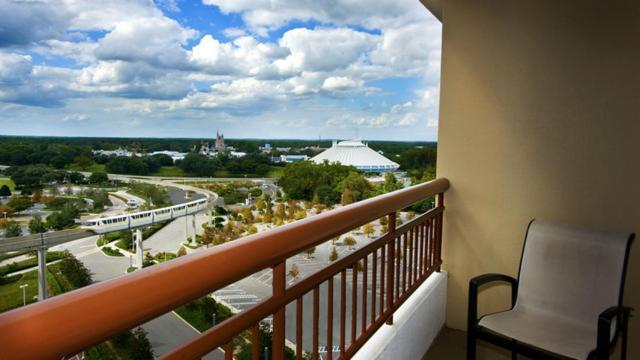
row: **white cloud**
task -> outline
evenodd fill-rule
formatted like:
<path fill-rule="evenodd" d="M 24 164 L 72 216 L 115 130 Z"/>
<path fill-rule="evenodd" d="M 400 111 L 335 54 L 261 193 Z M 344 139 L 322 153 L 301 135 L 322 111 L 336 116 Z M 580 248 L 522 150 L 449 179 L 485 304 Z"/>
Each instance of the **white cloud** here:
<path fill-rule="evenodd" d="M 280 41 L 280 45 L 289 49 L 291 54 L 284 59 L 278 60 L 275 63 L 281 74 L 288 74 L 305 71 L 331 71 L 344 68 L 357 61 L 367 52 L 375 46 L 376 36 L 346 28 L 330 29 L 318 29 L 312 30 L 304 28 L 298 28 L 285 32 Z"/>
<path fill-rule="evenodd" d="M 4 53 L 0 52 L 0 84 L 20 84 L 25 82 L 32 73 L 32 60 L 30 56 L 10 53 Z"/>
<path fill-rule="evenodd" d="M 90 117 L 88 115 L 84 114 L 68 114 L 70 115 L 66 115 L 63 119 L 63 121 L 78 121 L 80 122 L 89 120 Z"/>
<path fill-rule="evenodd" d="M 333 76 L 325 79 L 322 85 L 323 89 L 331 91 L 345 91 L 355 89 L 362 86 L 363 82 L 354 80 L 348 77 L 333 77 Z"/>
<path fill-rule="evenodd" d="M 118 22 L 112 31 L 99 41 L 95 54 L 100 59 L 107 60 L 142 61 L 159 67 L 174 68 L 187 68 L 187 52 L 182 48 L 183 44 L 197 35 L 197 31 L 183 28 L 174 20 L 163 17 L 159 18 L 152 17 Z"/>
<path fill-rule="evenodd" d="M 165 99 L 179 99 L 185 96 L 193 90 L 192 83 L 177 71 L 168 71 L 156 68 L 143 63 L 132 63 L 121 61 L 101 61 L 94 65 L 82 69 L 74 84 L 74 89 L 81 92 L 101 94 L 112 94 L 118 96 L 134 98 Z"/>
<path fill-rule="evenodd" d="M 267 73 L 273 60 L 281 58 L 289 53 L 286 49 L 281 48 L 277 45 L 272 43 L 261 43 L 252 37 L 246 36 L 240 37 L 228 43 L 222 43 L 210 35 L 205 35 L 196 46 L 192 48 L 189 58 L 190 63 L 204 72 L 211 74 L 218 74 L 252 76 L 263 75 Z"/>
<path fill-rule="evenodd" d="M 301 120 L 299 115 L 307 105 L 331 103 L 336 106 L 330 117 L 315 116 L 317 123 L 334 122 L 336 128 L 359 126 L 366 128 L 412 128 L 424 123 L 435 126 L 437 117 L 440 47 L 440 26 L 417 1 L 382 0 L 378 1 L 350 0 L 321 1 L 303 0 L 204 0 L 205 4 L 219 6 L 222 12 L 239 14 L 245 23 L 224 29 L 222 35 L 202 34 L 182 24 L 193 24 L 186 14 L 180 14 L 180 23 L 164 15 L 162 11 L 179 12 L 179 0 L 114 0 L 106 2 L 80 0 L 0 1 L 0 67 L 0 103 L 50 107 L 82 102 L 87 107 L 58 113 L 56 120 L 67 117 L 70 125 L 75 116 L 86 115 L 93 125 L 98 116 L 89 108 L 103 99 L 124 113 L 162 116 L 167 113 L 192 118 L 207 118 L 209 112 L 215 112 L 222 119 L 261 114 L 273 121 L 270 111 L 287 114 L 286 109 L 296 107 L 296 119 L 283 119 L 282 123 Z M 390 106 L 380 105 L 385 94 L 406 94 L 406 90 L 392 86 L 393 79 L 407 77 L 420 79 L 425 86 L 413 99 Z M 269 33 L 294 20 L 315 21 L 302 27 L 287 30 L 278 38 L 265 38 Z M 392 79 L 379 85 L 380 89 L 373 88 L 374 80 Z M 367 108 L 363 103 L 368 97 L 373 105 Z"/>
<path fill-rule="evenodd" d="M 226 37 L 230 38 L 234 38 L 238 37 L 245 36 L 247 35 L 247 31 L 243 29 L 235 27 L 230 27 L 232 28 L 225 28 L 223 32 Z"/>
<path fill-rule="evenodd" d="M 281 0 L 277 1 L 265 0 L 203 0 L 204 4 L 217 6 L 225 13 L 240 13 L 248 27 L 259 34 L 276 29 L 293 20 L 307 21 L 313 19 L 325 23 L 331 23 L 341 25 L 362 25 L 371 29 L 394 27 L 413 22 L 428 19 L 430 16 L 421 4 L 417 1 L 380 0 L 375 1 L 363 0 L 340 0 L 328 1 L 306 0 Z"/>

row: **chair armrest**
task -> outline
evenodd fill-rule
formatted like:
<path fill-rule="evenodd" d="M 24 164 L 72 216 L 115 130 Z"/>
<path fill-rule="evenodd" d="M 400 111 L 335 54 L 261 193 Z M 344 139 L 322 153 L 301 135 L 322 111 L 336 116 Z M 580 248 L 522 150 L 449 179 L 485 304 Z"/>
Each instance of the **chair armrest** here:
<path fill-rule="evenodd" d="M 478 276 L 471 279 L 469 283 L 468 315 L 468 330 L 474 329 L 477 323 L 477 302 L 478 288 L 479 286 L 487 283 L 501 281 L 510 283 L 512 290 L 512 307 L 515 305 L 517 293 L 518 281 L 514 278 L 510 276 L 502 274 L 491 273 Z"/>
<path fill-rule="evenodd" d="M 625 306 L 614 306 L 607 309 L 600 314 L 598 319 L 597 340 L 597 359 L 608 359 L 608 356 L 611 345 L 611 328 L 614 317 L 619 321 L 616 323 L 617 330 L 622 330 L 623 334 L 623 353 L 626 353 L 626 341 L 628 324 L 628 320 L 633 309 Z"/>
<path fill-rule="evenodd" d="M 477 286 L 491 282 L 500 281 L 508 282 L 513 285 L 517 284 L 517 280 L 510 276 L 502 274 L 492 273 L 481 275 L 475 277 L 470 280 L 470 284 Z"/>
<path fill-rule="evenodd" d="M 469 295 L 470 299 L 473 291 L 473 296 L 477 299 L 477 288 L 481 285 L 493 282 L 499 282 L 497 281 L 507 282 L 511 284 L 512 292 L 512 306 L 514 306 L 516 301 L 518 282 L 515 278 L 507 275 L 494 273 L 487 274 L 481 275 L 475 277 L 470 280 L 469 287 Z"/>

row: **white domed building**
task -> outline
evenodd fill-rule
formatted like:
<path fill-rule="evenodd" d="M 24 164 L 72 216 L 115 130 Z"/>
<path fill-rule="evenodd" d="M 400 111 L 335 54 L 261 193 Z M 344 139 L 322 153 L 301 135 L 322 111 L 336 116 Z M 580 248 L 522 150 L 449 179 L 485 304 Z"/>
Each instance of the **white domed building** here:
<path fill-rule="evenodd" d="M 392 161 L 370 148 L 365 144 L 360 141 L 354 140 L 351 141 L 333 142 L 332 147 L 310 159 L 316 163 L 320 164 L 326 161 L 330 163 L 338 162 L 343 165 L 352 166 L 363 172 L 377 172 L 377 173 L 394 171 L 399 168 L 399 164 Z"/>

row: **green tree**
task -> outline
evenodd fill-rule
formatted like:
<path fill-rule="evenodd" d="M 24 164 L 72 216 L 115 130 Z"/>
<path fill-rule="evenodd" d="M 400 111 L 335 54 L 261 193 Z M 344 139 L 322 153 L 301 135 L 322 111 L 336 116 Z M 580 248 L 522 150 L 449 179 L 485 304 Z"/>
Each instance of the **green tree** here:
<path fill-rule="evenodd" d="M 79 215 L 79 211 L 77 207 L 72 203 L 66 203 L 59 212 L 55 212 L 49 215 L 46 219 L 47 227 L 54 230 L 60 230 L 71 227 L 75 224 L 75 220 Z"/>
<path fill-rule="evenodd" d="M 10 188 L 5 184 L 0 187 L 0 196 L 6 197 L 7 196 L 11 196 L 12 193 L 11 192 Z"/>
<path fill-rule="evenodd" d="M 186 248 L 183 246 L 181 246 L 178 251 L 177 254 L 178 258 L 179 257 L 187 255 Z"/>
<path fill-rule="evenodd" d="M 95 172 L 90 175 L 88 182 L 92 184 L 101 184 L 106 183 L 109 181 L 108 176 L 106 173 L 102 172 Z"/>
<path fill-rule="evenodd" d="M 5 237 L 8 238 L 20 236 L 22 235 L 22 230 L 20 226 L 17 222 L 13 221 L 9 221 L 6 223 L 5 232 Z"/>
<path fill-rule="evenodd" d="M 300 272 L 297 265 L 293 263 L 288 272 L 288 274 L 289 276 L 294 279 L 298 277 L 300 273 Z"/>
<path fill-rule="evenodd" d="M 308 258 L 312 258 L 316 251 L 316 247 L 312 247 L 310 248 L 309 248 L 304 251 Z"/>
<path fill-rule="evenodd" d="M 30 234 L 37 234 L 46 232 L 46 228 L 45 224 L 42 219 L 40 215 L 36 215 L 29 221 L 28 225 L 28 229 Z"/>
<path fill-rule="evenodd" d="M 19 197 L 13 197 L 8 201 L 7 205 L 14 209 L 17 212 L 23 211 L 31 207 L 33 203 L 32 202 L 30 197 L 26 196 L 23 196 Z"/>
<path fill-rule="evenodd" d="M 59 264 L 59 269 L 63 274 L 75 288 L 80 288 L 89 285 L 93 282 L 91 273 L 84 265 L 84 264 L 68 252 L 66 252 Z"/>
<path fill-rule="evenodd" d="M 348 236 L 343 239 L 343 243 L 351 249 L 353 249 L 353 248 L 357 243 L 356 239 L 350 236 Z"/>
<path fill-rule="evenodd" d="M 375 229 L 373 224 L 369 223 L 367 224 L 365 224 L 362 229 L 363 233 L 367 236 L 370 237 L 375 233 Z"/>
<path fill-rule="evenodd" d="M 351 199 L 351 202 L 346 202 L 348 203 L 360 201 L 369 196 L 372 189 L 372 187 L 368 180 L 360 173 L 355 171 L 350 171 L 347 177 L 346 176 L 340 184 L 340 188 L 342 192 L 342 197 L 348 196 L 347 200 Z M 349 195 L 345 195 L 346 192 Z"/>
<path fill-rule="evenodd" d="M 398 181 L 393 173 L 389 172 L 385 174 L 385 180 L 383 184 L 383 189 L 385 193 L 390 192 L 403 188 L 403 187 L 402 183 L 398 182 Z"/>
<path fill-rule="evenodd" d="M 133 335 L 131 347 L 131 354 L 130 352 L 131 359 L 138 360 L 149 360 L 154 359 L 154 354 L 149 340 L 148 340 L 146 331 L 140 327 L 138 327 L 133 331 Z"/>
<path fill-rule="evenodd" d="M 197 176 L 213 176 L 214 172 L 215 172 L 217 167 L 216 160 L 210 158 L 206 156 L 194 153 L 190 153 L 185 156 L 185 158 L 180 162 L 179 166 L 182 170 L 190 174 Z"/>
<path fill-rule="evenodd" d="M 338 259 L 339 256 L 337 250 L 335 246 L 332 246 L 332 249 L 329 258 L 330 261 L 333 262 Z"/>
<path fill-rule="evenodd" d="M 93 160 L 88 156 L 83 154 L 78 156 L 74 159 L 74 163 L 78 165 L 83 170 L 87 168 L 93 164 Z"/>

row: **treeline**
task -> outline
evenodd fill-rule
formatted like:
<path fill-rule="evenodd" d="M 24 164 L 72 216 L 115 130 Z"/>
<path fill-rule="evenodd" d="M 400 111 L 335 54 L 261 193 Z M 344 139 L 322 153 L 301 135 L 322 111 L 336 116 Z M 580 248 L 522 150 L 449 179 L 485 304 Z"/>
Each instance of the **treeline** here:
<path fill-rule="evenodd" d="M 211 138 L 202 139 L 130 138 L 103 138 L 95 137 L 79 138 L 57 137 L 28 137 L 0 136 L 0 164 L 7 165 L 43 164 L 60 169 L 71 164 L 92 161 L 99 163 L 105 163 L 104 159 L 92 156 L 92 150 L 114 150 L 120 148 L 142 151 L 148 153 L 165 150 L 184 152 L 190 152 L 199 148 L 203 140 L 214 142 L 213 132 Z M 259 147 L 267 143 L 274 149 L 280 147 L 302 148 L 319 146 L 323 148 L 329 148 L 332 142 L 328 140 L 264 139 L 225 139 L 226 144 L 246 153 L 259 153 Z M 388 157 L 395 161 L 397 156 L 405 151 L 418 147 L 427 148 L 435 148 L 436 144 L 432 142 L 404 142 L 382 141 L 369 141 L 368 146 L 377 151 L 381 150 Z"/>
<path fill-rule="evenodd" d="M 319 204 L 330 206 L 337 204 L 345 205 L 390 192 L 403 188 L 403 184 L 391 173 L 386 173 L 383 182 L 374 184 L 368 181 L 366 177 L 354 168 L 335 164 L 317 164 L 310 162 L 298 162 L 287 165 L 282 176 L 278 181 L 287 199 L 308 201 L 314 204 Z M 407 210 L 422 213 L 433 207 L 433 199 L 426 199 L 410 206 Z"/>
<path fill-rule="evenodd" d="M 176 163 L 184 172 L 192 175 L 204 177 L 211 176 L 218 170 L 222 170 L 227 171 L 230 175 L 251 174 L 260 177 L 265 175 L 270 171 L 272 164 L 268 156 L 264 154 L 252 153 L 240 158 L 233 158 L 223 154 L 212 158 L 202 155 L 194 153 L 190 153 L 182 160 L 178 160 Z"/>
<path fill-rule="evenodd" d="M 387 192 L 396 190 L 402 187 L 393 174 L 387 173 L 384 183 L 375 185 L 370 183 L 364 176 L 353 167 L 345 166 L 335 163 L 331 164 L 327 163 L 317 164 L 310 162 L 299 162 L 288 165 L 285 169 L 283 175 L 278 182 L 289 199 L 304 200 L 327 205 L 333 205 L 339 203 L 345 205 Z"/>
<path fill-rule="evenodd" d="M 82 174 L 78 172 L 71 172 L 54 169 L 42 164 L 37 165 L 13 166 L 5 170 L 4 174 L 10 177 L 15 184 L 17 188 L 21 190 L 23 194 L 30 194 L 34 191 L 42 189 L 44 185 L 54 183 L 60 183 L 67 182 L 73 184 L 82 184 L 87 183 L 98 184 L 107 182 L 108 178 L 106 174 L 96 173 L 87 178 Z"/>

